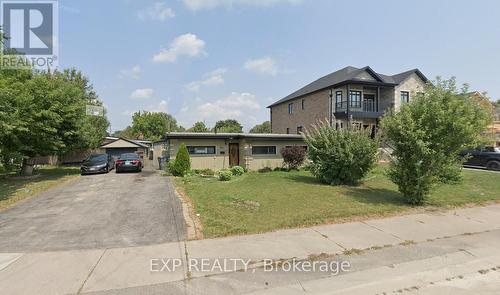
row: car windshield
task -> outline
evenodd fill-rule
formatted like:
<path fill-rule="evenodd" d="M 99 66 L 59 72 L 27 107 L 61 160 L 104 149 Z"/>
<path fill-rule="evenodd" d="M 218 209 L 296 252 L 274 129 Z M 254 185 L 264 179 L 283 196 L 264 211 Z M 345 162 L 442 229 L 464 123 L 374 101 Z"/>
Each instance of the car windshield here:
<path fill-rule="evenodd" d="M 129 153 L 125 154 L 122 154 L 120 157 L 120 159 L 125 160 L 138 160 L 139 158 L 139 156 L 137 154 L 133 153 Z"/>
<path fill-rule="evenodd" d="M 106 161 L 107 159 L 107 155 L 105 154 L 101 154 L 99 155 L 92 155 L 86 160 L 89 162 L 93 163 Z"/>
<path fill-rule="evenodd" d="M 500 152 L 500 148 L 496 147 L 484 147 L 483 150 L 485 152 L 493 152 L 497 153 Z"/>

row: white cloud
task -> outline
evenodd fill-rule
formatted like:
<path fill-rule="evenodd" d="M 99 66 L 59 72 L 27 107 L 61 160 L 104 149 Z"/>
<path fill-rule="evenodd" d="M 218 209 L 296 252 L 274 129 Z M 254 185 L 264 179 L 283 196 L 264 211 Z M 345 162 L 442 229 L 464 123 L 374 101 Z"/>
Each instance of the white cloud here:
<path fill-rule="evenodd" d="M 154 93 L 153 89 L 149 88 L 144 88 L 140 89 L 137 89 L 132 92 L 130 96 L 131 98 L 136 99 L 146 99 L 152 97 L 153 93 Z"/>
<path fill-rule="evenodd" d="M 248 60 L 244 65 L 243 67 L 248 70 L 258 73 L 263 74 L 274 76 L 276 76 L 278 72 L 278 69 L 276 63 L 272 58 L 268 57 L 264 57 L 264 58 Z"/>
<path fill-rule="evenodd" d="M 228 8 L 237 5 L 255 6 L 262 7 L 266 7 L 282 3 L 287 4 L 297 4 L 302 2 L 302 0 L 183 0 L 185 6 L 194 11 L 205 9 L 211 9 L 222 6 Z"/>
<path fill-rule="evenodd" d="M 139 11 L 138 14 L 139 19 L 144 20 L 165 21 L 168 19 L 175 17 L 175 14 L 172 9 L 166 6 L 166 3 L 162 2 L 157 2 L 150 6 L 145 8 Z"/>
<path fill-rule="evenodd" d="M 191 57 L 197 57 L 206 56 L 207 54 L 204 49 L 205 47 L 205 42 L 197 37 L 196 35 L 189 33 L 178 36 L 171 43 L 168 49 L 163 49 L 153 57 L 153 62 L 167 62 L 171 63 L 176 62 L 178 58 L 182 56 Z"/>
<path fill-rule="evenodd" d="M 183 125 L 190 126 L 196 121 L 203 121 L 207 122 L 207 125 L 214 125 L 216 121 L 227 119 L 235 119 L 245 126 L 251 128 L 262 120 L 267 117 L 267 113 L 259 104 L 255 95 L 248 93 L 242 93 L 234 92 L 223 98 L 210 101 L 204 101 L 198 97 L 189 102 L 185 103 L 178 114 L 176 116 Z"/>
<path fill-rule="evenodd" d="M 139 79 L 142 73 L 142 70 L 140 66 L 135 66 L 130 69 L 126 69 L 121 71 L 120 74 L 120 78 L 126 78 Z"/>
<path fill-rule="evenodd" d="M 161 100 L 157 103 L 139 107 L 135 110 L 126 110 L 121 113 L 123 115 L 129 117 L 133 116 L 133 114 L 139 111 L 160 112 L 168 112 L 168 100 Z"/>
<path fill-rule="evenodd" d="M 205 86 L 213 86 L 222 84 L 226 81 L 224 79 L 224 75 L 227 71 L 228 70 L 224 68 L 219 68 L 215 70 L 207 74 L 206 73 L 203 80 L 197 81 L 192 82 L 186 85 L 185 87 L 188 91 L 195 92 L 199 91 L 200 87 Z"/>

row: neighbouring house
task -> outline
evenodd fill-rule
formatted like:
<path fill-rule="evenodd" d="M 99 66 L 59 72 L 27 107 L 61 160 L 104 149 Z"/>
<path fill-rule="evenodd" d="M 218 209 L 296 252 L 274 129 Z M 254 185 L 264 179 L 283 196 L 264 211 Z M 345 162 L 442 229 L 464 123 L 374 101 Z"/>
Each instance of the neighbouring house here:
<path fill-rule="evenodd" d="M 302 136 L 298 135 L 276 134 L 251 134 L 229 133 L 167 133 L 163 140 L 153 144 L 153 148 L 155 157 L 165 156 L 168 160 L 174 160 L 181 144 L 183 144 L 187 147 L 191 160 L 191 169 L 211 169 L 215 171 L 235 166 L 241 166 L 248 170 L 257 170 L 265 167 L 274 168 L 283 166 L 283 159 L 280 152 L 282 148 L 295 145 L 306 146 Z M 158 162 L 156 162 L 154 167 L 159 168 Z"/>
<path fill-rule="evenodd" d="M 380 119 L 388 109 L 398 110 L 402 104 L 410 101 L 417 92 L 422 91 L 428 80 L 417 68 L 393 76 L 377 73 L 368 66 L 361 68 L 349 66 L 325 76 L 309 84 L 269 106 L 271 119 L 272 133 L 297 134 L 321 120 L 327 120 L 331 126 L 335 118 L 339 128 L 345 126 L 349 120 L 357 128 L 369 129 L 374 136 Z"/>

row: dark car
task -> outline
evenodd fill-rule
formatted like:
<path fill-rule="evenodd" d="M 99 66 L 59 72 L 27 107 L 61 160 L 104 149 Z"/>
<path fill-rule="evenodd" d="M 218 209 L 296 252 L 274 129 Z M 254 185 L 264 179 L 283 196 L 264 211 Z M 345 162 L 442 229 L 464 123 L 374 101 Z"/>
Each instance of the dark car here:
<path fill-rule="evenodd" d="M 116 173 L 118 173 L 124 171 L 132 171 L 141 172 L 143 167 L 143 164 L 138 154 L 132 153 L 127 153 L 120 155 L 120 156 L 116 161 Z"/>
<path fill-rule="evenodd" d="M 109 155 L 105 154 L 94 154 L 90 156 L 85 160 L 84 160 L 81 166 L 81 175 L 88 174 L 103 173 L 107 173 L 114 168 L 115 165 L 114 158 Z"/>
<path fill-rule="evenodd" d="M 497 147 L 479 147 L 479 148 L 467 150 L 462 152 L 460 156 L 467 157 L 467 159 L 463 166 L 477 167 L 486 168 L 490 170 L 500 171 L 500 149 Z"/>

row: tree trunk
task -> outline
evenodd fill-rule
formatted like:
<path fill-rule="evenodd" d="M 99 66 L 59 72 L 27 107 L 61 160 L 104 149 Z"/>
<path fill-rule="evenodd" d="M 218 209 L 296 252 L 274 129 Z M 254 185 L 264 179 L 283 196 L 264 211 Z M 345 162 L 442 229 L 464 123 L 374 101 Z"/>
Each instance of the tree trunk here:
<path fill-rule="evenodd" d="M 24 158 L 23 161 L 21 171 L 21 175 L 25 175 L 28 176 L 32 175 L 35 162 L 33 158 Z"/>

